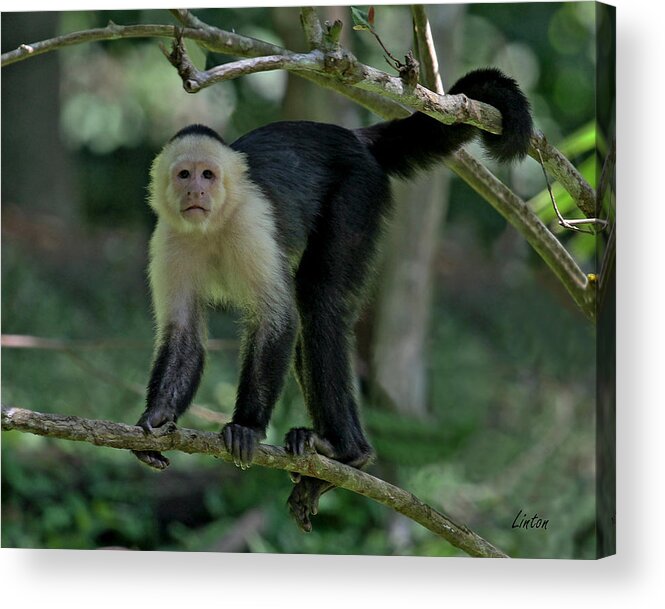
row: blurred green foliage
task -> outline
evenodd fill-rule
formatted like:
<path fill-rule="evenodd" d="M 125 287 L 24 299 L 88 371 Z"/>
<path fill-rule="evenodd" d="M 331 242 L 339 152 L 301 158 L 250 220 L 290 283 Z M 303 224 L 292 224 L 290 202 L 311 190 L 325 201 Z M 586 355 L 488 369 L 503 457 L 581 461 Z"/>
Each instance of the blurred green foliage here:
<path fill-rule="evenodd" d="M 463 521 L 514 557 L 594 557 L 594 449 L 595 359 L 593 330 L 575 310 L 549 271 L 497 214 L 459 180 L 453 180 L 452 202 L 442 241 L 430 335 L 430 416 L 423 422 L 366 405 L 364 417 L 379 458 L 373 469 Z M 152 40 L 122 40 L 72 47 L 58 53 L 60 149 L 47 152 L 70 158 L 69 186 L 73 195 L 69 203 L 36 212 L 30 199 L 6 198 L 3 178 L 2 333 L 96 341 L 131 339 L 139 346 L 55 351 L 4 348 L 2 352 L 2 402 L 26 408 L 129 422 L 136 419 L 144 406 L 141 391 L 150 366 L 152 327 L 145 273 L 147 241 L 153 220 L 145 204 L 146 178 L 151 158 L 167 138 L 186 122 L 205 122 L 219 129 L 230 141 L 252 128 L 282 118 L 288 78 L 283 73 L 267 73 L 225 83 L 194 96 L 183 93 L 179 79 Z M 424 529 L 355 494 L 338 490 L 323 497 L 312 535 L 302 535 L 290 521 L 284 504 L 291 486 L 285 473 L 255 468 L 243 473 L 209 458 L 176 454 L 168 471 L 155 475 L 127 453 L 8 432 L 2 442 L 2 543 L 5 547 L 92 548 L 115 546 L 142 549 L 447 556 L 461 553 Z M 449 74 L 440 55 L 445 85 L 467 69 L 493 64 L 514 75 L 527 90 L 539 126 L 594 182 L 594 17 L 591 3 L 469 4 L 454 31 L 457 72 Z M 287 46 L 286 34 L 300 40 L 297 13 L 290 9 L 208 9 L 197 14 L 210 23 Z M 237 370 L 235 349 L 211 352 L 197 402 L 230 416 Z M 532 161 L 510 168 L 493 167 L 550 223 L 554 218 L 540 167 Z M 103 26 L 111 19 L 118 23 L 172 23 L 167 11 L 61 12 L 58 32 Z M 374 26 L 393 55 L 402 56 L 410 46 L 411 17 L 407 6 L 377 7 Z M 276 444 L 289 427 L 306 423 L 302 399 L 291 379 L 270 429 L 268 441 Z M 346 32 L 348 44 L 362 61 L 385 69 L 381 48 L 361 32 Z M 593 268 L 593 239 L 585 235 L 562 236 L 584 268 Z M 234 339 L 238 326 L 232 312 L 212 315 L 210 336 Z M 547 531 L 513 530 L 510 526 L 519 510 L 551 520 Z M 429 6 L 434 39 L 454 8 Z M 349 106 L 344 116 L 354 125 L 376 121 L 367 111 Z M 230 58 L 205 54 L 188 42 L 196 63 L 213 65 Z M 555 186 L 556 199 L 564 215 L 576 212 L 570 198 Z M 190 412 L 182 420 L 183 426 L 216 429 Z M 242 526 L 245 542 L 234 546 L 229 537 Z M 3 151 L 12 131 L 3 119 Z M 10 68 L 27 71 L 35 59 Z M 30 40 L 30 15 L 22 23 Z M 3 98 L 21 94 L 3 87 Z M 352 29 L 347 10 L 344 28 Z"/>

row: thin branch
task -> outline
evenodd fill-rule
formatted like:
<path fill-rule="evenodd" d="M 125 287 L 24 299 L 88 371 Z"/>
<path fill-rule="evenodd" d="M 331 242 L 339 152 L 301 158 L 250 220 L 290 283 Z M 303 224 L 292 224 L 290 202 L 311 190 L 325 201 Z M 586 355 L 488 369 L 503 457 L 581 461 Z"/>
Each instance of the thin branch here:
<path fill-rule="evenodd" d="M 439 66 L 431 30 L 424 5 L 412 5 L 411 8 L 414 25 L 415 34 L 419 51 L 419 58 L 423 75 L 423 81 L 426 86 L 433 91 L 439 94 L 444 94 L 444 90 L 439 71 Z"/>
<path fill-rule="evenodd" d="M 408 517 L 472 556 L 485 557 L 507 557 L 504 553 L 463 525 L 457 524 L 447 516 L 424 503 L 412 494 L 402 489 L 369 474 L 316 454 L 296 458 L 286 453 L 283 449 L 269 445 L 261 445 L 253 461 L 255 465 L 296 472 L 328 481 L 336 486 L 368 497 Z M 2 406 L 2 429 L 6 431 L 12 430 L 60 439 L 87 442 L 95 445 L 127 450 L 153 450 L 162 451 L 175 450 L 191 454 L 207 454 L 231 462 L 231 458 L 224 448 L 219 434 L 181 428 L 161 428 L 153 435 L 146 435 L 139 427 L 100 420 L 93 420 L 70 416 L 40 413 L 24 409 Z"/>
<path fill-rule="evenodd" d="M 279 55 L 263 56 L 246 59 L 219 65 L 205 71 L 198 70 L 185 55 L 173 52 L 168 56 L 170 61 L 177 69 L 183 80 L 183 86 L 187 92 L 194 93 L 222 81 L 234 79 L 244 75 L 282 69 L 290 71 L 307 70 L 312 68 L 319 69 L 323 64 L 323 54 L 316 50 L 306 54 Z"/>
<path fill-rule="evenodd" d="M 556 177 L 573 199 L 578 207 L 587 217 L 592 218 L 597 215 L 596 195 L 595 191 L 568 159 L 557 149 L 550 145 L 543 133 L 537 129 L 532 133 L 530 149 L 527 154 L 540 163 L 542 157 L 542 162 L 547 171 Z"/>
<path fill-rule="evenodd" d="M 86 351 L 120 349 L 153 349 L 153 341 L 146 341 L 130 339 L 114 339 L 84 340 L 49 338 L 29 335 L 2 334 L 0 338 L 0 346 L 4 348 L 18 348 L 42 350 L 69 351 Z M 207 350 L 212 351 L 234 349 L 238 349 L 241 341 L 234 339 L 207 339 Z"/>
<path fill-rule="evenodd" d="M 303 30 L 309 46 L 310 50 L 319 49 L 323 47 L 323 30 L 316 11 L 313 7 L 302 7 L 300 13 L 300 17 Z"/>
<path fill-rule="evenodd" d="M 135 38 L 174 37 L 175 27 L 171 25 L 138 25 L 120 26 L 110 21 L 106 28 L 97 28 L 75 32 L 45 40 L 28 44 L 22 44 L 15 50 L 1 54 L 1 66 L 4 67 L 22 60 L 67 47 L 96 41 L 111 40 L 122 38 Z M 195 37 L 201 33 L 193 29 L 186 37 Z"/>
<path fill-rule="evenodd" d="M 602 219 L 593 217 L 580 219 L 568 219 L 564 218 L 559 209 L 552 188 L 543 159 L 542 152 L 538 150 L 539 161 L 541 165 L 546 185 L 554 211 L 558 221 L 559 225 L 569 230 L 595 235 L 597 231 L 586 228 L 580 228 L 580 226 L 587 225 L 596 225 L 598 230 L 602 230 L 607 226 L 607 222 Z"/>

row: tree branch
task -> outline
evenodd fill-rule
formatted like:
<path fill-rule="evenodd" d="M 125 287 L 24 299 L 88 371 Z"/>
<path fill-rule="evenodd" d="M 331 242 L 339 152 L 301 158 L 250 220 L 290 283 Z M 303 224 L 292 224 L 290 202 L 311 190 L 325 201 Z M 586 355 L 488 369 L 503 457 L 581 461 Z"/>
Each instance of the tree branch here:
<path fill-rule="evenodd" d="M 595 288 L 567 251 L 523 200 L 516 195 L 466 151 L 462 150 L 445 161 L 447 165 L 460 176 L 520 232 L 557 276 L 586 316 L 592 320 L 595 316 Z M 444 92 L 439 76 L 438 62 L 425 9 L 422 5 L 412 5 L 412 12 L 425 82 L 438 92 Z M 557 150 L 553 149 L 552 156 L 570 163 Z M 544 137 L 541 135 L 532 137 L 532 144 L 542 145 L 538 137 Z"/>
<path fill-rule="evenodd" d="M 437 93 L 444 94 L 444 90 L 439 71 L 439 66 L 431 30 L 424 5 L 412 5 L 411 9 L 414 26 L 414 31 L 419 52 L 419 58 L 423 75 L 423 81 L 428 88 Z"/>
<path fill-rule="evenodd" d="M 360 79 L 353 83 L 338 83 L 345 86 L 330 86 L 331 77 L 325 74 L 300 71 L 299 75 L 329 88 L 333 88 L 383 116 L 400 108 L 387 105 L 376 98 L 385 97 L 426 113 L 445 123 L 465 122 L 494 133 L 501 133 L 500 113 L 490 106 L 476 102 L 470 102 L 466 107 L 461 99 L 453 103 L 453 107 L 446 106 L 452 102 L 442 102 L 437 95 L 422 87 L 417 87 L 412 91 L 404 88 L 404 84 L 400 79 L 370 67 L 357 64 Z M 176 27 L 169 25 L 137 25 L 123 26 L 110 22 L 107 27 L 81 31 L 30 44 L 22 44 L 15 50 L 2 54 L 0 63 L 4 67 L 28 58 L 69 46 L 95 41 L 137 37 L 174 37 Z M 210 51 L 245 57 L 256 57 L 264 55 L 291 55 L 291 51 L 266 42 L 223 30 L 206 24 L 184 9 L 170 11 L 186 28 L 179 31 L 184 38 L 195 40 Z M 541 132 L 535 132 L 532 138 L 532 148 L 528 153 L 537 160 L 536 146 L 541 150 L 547 169 L 557 178 L 587 216 L 593 216 L 595 212 L 595 195 L 592 188 L 566 158 L 546 141 Z M 379 95 L 375 97 L 349 92 L 354 87 Z M 307 17 L 313 24 L 311 11 Z"/>
<path fill-rule="evenodd" d="M 337 77 L 331 80 L 347 85 L 347 90 L 341 92 L 349 97 L 348 88 L 356 88 L 422 112 L 446 124 L 464 122 L 493 133 L 501 134 L 501 114 L 490 105 L 468 99 L 464 95 L 442 96 L 420 85 L 411 87 L 399 78 L 360 63 L 347 51 L 339 50 L 325 55 L 330 61 L 311 61 L 311 54 L 300 54 L 300 60 L 284 61 L 273 57 L 270 62 L 257 64 L 257 71 L 276 69 L 286 69 L 306 78 L 315 73 L 326 80 L 318 83 L 330 88 L 331 74 Z M 529 155 L 536 160 L 541 160 L 536 150 L 540 149 L 546 169 L 559 180 L 576 202 L 581 211 L 588 217 L 594 217 L 596 213 L 596 199 L 594 190 L 565 156 L 549 144 L 543 133 L 537 130 L 532 135 Z M 251 66 L 237 62 L 233 68 L 216 73 L 214 78 L 208 77 L 207 73 L 201 73 L 200 80 L 192 89 L 190 81 L 184 83 L 185 89 L 193 93 L 217 82 L 252 72 Z M 312 35 L 311 30 L 317 22 L 312 8 L 307 10 L 308 36 Z M 428 24 L 426 16 L 413 9 L 421 28 Z M 371 99 L 359 103 L 377 112 Z M 294 55 L 289 51 L 281 49 L 280 55 Z M 385 115 L 385 111 L 381 108 L 377 113 Z M 190 26 L 192 21 L 184 20 Z M 425 28 L 422 35 L 428 34 Z M 202 25 L 213 30 L 217 29 Z"/>
<path fill-rule="evenodd" d="M 255 465 L 296 472 L 328 481 L 336 486 L 368 497 L 408 517 L 472 556 L 508 558 L 504 553 L 463 525 L 457 524 L 447 516 L 421 501 L 411 493 L 364 472 L 315 454 L 297 458 L 287 454 L 282 448 L 261 444 L 253 461 Z M 99 446 L 128 450 L 152 450 L 163 451 L 176 450 L 190 454 L 206 454 L 231 462 L 231 458 L 223 446 L 220 436 L 216 433 L 164 426 L 151 435 L 146 435 L 141 428 L 109 421 L 87 419 L 71 416 L 41 413 L 19 408 L 2 406 L 2 430 L 8 431 L 12 430 L 66 440 L 87 442 Z"/>
<path fill-rule="evenodd" d="M 175 25 L 140 25 L 120 26 L 110 21 L 106 28 L 97 28 L 75 32 L 45 40 L 28 44 L 21 44 L 17 49 L 2 54 L 0 65 L 5 67 L 19 61 L 70 46 L 97 41 L 125 38 L 158 37 L 172 38 L 175 34 Z M 186 37 L 193 37 L 202 36 L 202 32 L 192 30 L 186 33 Z"/>
<path fill-rule="evenodd" d="M 310 50 L 319 49 L 323 46 L 323 29 L 315 9 L 312 7 L 302 7 L 300 13 L 301 22 Z"/>
<path fill-rule="evenodd" d="M 501 114 L 491 106 L 471 100 L 463 96 L 441 96 L 421 86 L 410 86 L 400 79 L 360 63 L 349 52 L 339 48 L 318 55 L 318 51 L 299 55 L 272 44 L 209 26 L 184 9 L 170 11 L 186 27 L 178 30 L 178 36 L 195 40 L 209 50 L 244 57 L 262 58 L 249 64 L 241 61 L 223 65 L 204 72 L 197 70 L 181 50 L 186 62 L 179 67 L 185 88 L 194 91 L 219 81 L 258 71 L 286 69 L 321 86 L 337 91 L 385 118 L 389 119 L 407 116 L 409 111 L 405 106 L 421 111 L 444 123 L 465 122 L 494 133 L 501 133 Z M 533 211 L 484 167 L 463 150 L 452 156 L 448 165 L 484 197 L 519 230 L 557 275 L 586 316 L 593 319 L 595 290 L 566 250 L 542 223 Z M 16 50 L 2 55 L 2 66 L 65 46 L 91 41 L 143 36 L 175 36 L 176 27 L 157 25 L 122 26 L 111 23 L 105 28 L 74 33 L 30 45 L 22 45 Z M 538 147 L 548 171 L 557 178 L 587 216 L 595 216 L 596 198 L 593 189 L 565 157 L 547 142 L 541 132 L 535 132 L 532 136 L 530 155 L 538 160 Z M 309 25 L 313 24 L 316 16 L 314 9 L 307 9 L 305 14 Z"/>

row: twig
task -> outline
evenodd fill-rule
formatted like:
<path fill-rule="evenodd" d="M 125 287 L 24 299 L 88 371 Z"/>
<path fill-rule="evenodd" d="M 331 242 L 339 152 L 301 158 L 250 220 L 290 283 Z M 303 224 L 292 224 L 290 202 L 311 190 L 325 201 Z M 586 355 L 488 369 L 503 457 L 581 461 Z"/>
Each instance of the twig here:
<path fill-rule="evenodd" d="M 97 28 L 75 32 L 45 40 L 28 44 L 22 44 L 15 50 L 2 54 L 1 59 L 2 68 L 22 60 L 66 47 L 90 42 L 123 38 L 160 37 L 173 37 L 175 29 L 173 25 L 137 25 L 121 26 L 110 21 L 106 28 Z M 192 29 L 187 36 L 196 37 L 202 33 Z"/>
<path fill-rule="evenodd" d="M 607 221 L 599 218 L 592 217 L 580 219 L 567 219 L 563 217 L 558 207 L 550 182 L 545 165 L 541 151 L 537 149 L 539 161 L 542 168 L 547 188 L 554 211 L 558 221 L 559 225 L 569 230 L 595 235 L 596 231 L 580 228 L 580 225 L 597 225 L 602 231 L 607 225 Z"/>
<path fill-rule="evenodd" d="M 283 449 L 269 445 L 261 445 L 253 461 L 255 465 L 296 472 L 328 481 L 336 486 L 368 497 L 408 517 L 472 556 L 485 557 L 507 557 L 504 553 L 463 525 L 457 524 L 447 516 L 424 503 L 412 494 L 402 489 L 369 474 L 316 454 L 296 458 L 286 453 Z M 41 413 L 19 408 L 2 406 L 2 429 L 6 431 L 12 430 L 67 440 L 88 442 L 95 445 L 127 450 L 153 450 L 162 451 L 175 450 L 191 454 L 208 454 L 230 462 L 231 458 L 224 448 L 219 434 L 181 428 L 162 428 L 152 435 L 147 435 L 139 427 L 100 420 L 93 420 L 76 417 Z"/>
<path fill-rule="evenodd" d="M 568 159 L 557 149 L 550 144 L 542 132 L 535 129 L 531 137 L 531 145 L 527 154 L 540 163 L 542 157 L 542 164 L 552 175 L 556 177 L 575 202 L 578 208 L 588 217 L 596 217 L 596 195 L 595 191 Z"/>

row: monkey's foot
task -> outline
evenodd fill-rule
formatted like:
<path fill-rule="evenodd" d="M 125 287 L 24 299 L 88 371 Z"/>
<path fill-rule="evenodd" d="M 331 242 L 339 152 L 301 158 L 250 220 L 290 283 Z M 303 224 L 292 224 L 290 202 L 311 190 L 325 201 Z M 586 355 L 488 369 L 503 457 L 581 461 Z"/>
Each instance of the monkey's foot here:
<path fill-rule="evenodd" d="M 220 432 L 226 449 L 232 456 L 234 464 L 244 470 L 250 467 L 261 439 L 265 437 L 264 433 L 254 428 L 242 426 L 236 423 L 228 423 Z"/>
<path fill-rule="evenodd" d="M 310 516 L 318 514 L 319 500 L 322 494 L 335 486 L 329 482 L 309 477 L 302 477 L 299 482 L 295 485 L 287 501 L 288 506 L 291 514 L 302 531 L 311 533 L 312 527 Z"/>
<path fill-rule="evenodd" d="M 301 456 L 312 453 L 318 453 L 330 458 L 336 458 L 335 451 L 331 443 L 321 437 L 312 429 L 300 427 L 301 428 L 293 428 L 285 435 L 284 448 L 289 454 L 296 456 Z M 301 479 L 301 474 L 294 472 L 289 472 L 291 479 L 294 483 L 298 483 Z"/>
<path fill-rule="evenodd" d="M 153 433 L 155 428 L 158 428 L 170 423 L 174 425 L 177 419 L 175 413 L 168 409 L 157 407 L 146 408 L 136 425 L 142 427 L 145 433 L 149 434 Z"/>
<path fill-rule="evenodd" d="M 132 450 L 131 452 L 142 462 L 151 467 L 158 470 L 164 470 L 171 464 L 168 458 L 158 451 L 138 451 Z"/>
<path fill-rule="evenodd" d="M 171 428 L 175 429 L 175 416 L 157 408 L 147 409 L 142 415 L 137 423 L 143 430 L 146 435 L 153 434 L 155 429 L 167 425 Z M 158 470 L 165 470 L 170 464 L 170 460 L 158 451 L 140 451 L 132 450 L 131 452 L 142 462 L 151 467 Z"/>

